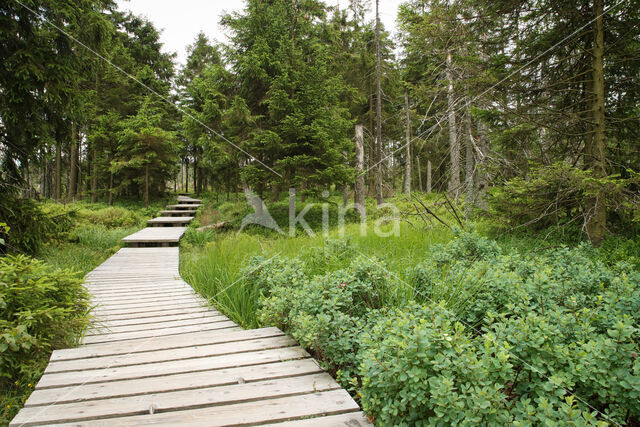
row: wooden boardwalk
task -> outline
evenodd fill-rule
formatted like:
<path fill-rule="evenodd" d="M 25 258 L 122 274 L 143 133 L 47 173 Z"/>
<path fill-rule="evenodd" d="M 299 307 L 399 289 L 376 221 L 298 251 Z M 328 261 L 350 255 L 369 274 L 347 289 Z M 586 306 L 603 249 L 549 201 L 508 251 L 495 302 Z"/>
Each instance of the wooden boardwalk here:
<path fill-rule="evenodd" d="M 121 250 L 86 276 L 86 286 L 93 297 L 95 321 L 80 347 L 55 351 L 45 372 L 29 399 L 10 425 L 75 425 L 130 426 L 146 424 L 204 426 L 276 424 L 280 426 L 359 426 L 370 425 L 353 400 L 297 343 L 276 328 L 244 330 L 207 304 L 179 275 L 179 247 L 128 247 Z M 152 235 L 150 230 L 171 230 L 164 240 L 144 240 L 158 246 L 180 238 L 185 227 L 149 227 L 123 240 L 135 244 Z"/>

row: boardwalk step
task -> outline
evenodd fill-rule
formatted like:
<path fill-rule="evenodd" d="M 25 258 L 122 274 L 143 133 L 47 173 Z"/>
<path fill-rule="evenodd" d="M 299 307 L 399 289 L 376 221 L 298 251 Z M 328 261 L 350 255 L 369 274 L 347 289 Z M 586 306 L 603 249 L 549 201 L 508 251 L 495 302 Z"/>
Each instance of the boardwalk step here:
<path fill-rule="evenodd" d="M 208 426 L 283 423 L 278 425 L 370 425 L 353 400 L 332 377 L 321 369 L 314 359 L 292 339 L 276 328 L 244 330 L 212 307 L 179 277 L 179 248 L 162 246 L 177 245 L 201 201 L 181 196 L 164 216 L 149 221 L 150 226 L 123 239 L 131 247 L 123 248 L 86 276 L 86 287 L 92 297 L 94 322 L 83 338 L 83 346 L 54 351 L 44 373 L 24 407 L 9 425 L 143 425 L 147 424 Z"/>

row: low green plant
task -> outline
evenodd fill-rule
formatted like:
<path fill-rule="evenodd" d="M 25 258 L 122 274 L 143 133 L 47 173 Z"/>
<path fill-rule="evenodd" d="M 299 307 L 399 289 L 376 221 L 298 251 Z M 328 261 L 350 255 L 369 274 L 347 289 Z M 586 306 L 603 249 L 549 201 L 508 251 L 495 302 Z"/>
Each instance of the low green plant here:
<path fill-rule="evenodd" d="M 9 253 L 25 253 L 31 255 L 36 254 L 45 243 L 57 240 L 63 239 L 74 223 L 75 211 L 69 210 L 62 207 L 47 209 L 33 200 L 16 198 L 5 194 L 0 194 L 0 221 L 6 224 L 10 230 L 4 238 Z"/>
<path fill-rule="evenodd" d="M 45 263 L 23 255 L 11 255 L 0 259 L 0 326 L 2 330 L 0 337 L 0 387 L 2 399 L 2 419 L 8 421 L 26 398 L 41 374 L 53 349 L 71 346 L 75 344 L 89 321 L 89 295 L 73 271 L 52 268 Z"/>
<path fill-rule="evenodd" d="M 640 420 L 640 359 L 637 355 L 640 336 L 640 274 L 628 263 L 607 264 L 599 258 L 601 252 L 585 244 L 572 248 L 562 247 L 523 254 L 515 250 L 502 250 L 494 241 L 461 231 L 448 245 L 436 246 L 425 260 L 407 271 L 407 283 L 392 273 L 378 258 L 355 255 L 348 266 L 320 275 L 310 275 L 302 254 L 299 258 L 256 258 L 245 276 L 262 296 L 259 305 L 259 321 L 262 326 L 275 325 L 287 331 L 316 357 L 347 388 L 361 398 L 362 407 L 381 425 L 450 424 L 567 424 L 591 425 L 613 422 L 632 425 Z M 413 287 L 415 302 L 399 298 L 398 287 Z M 310 259 L 333 257 L 320 249 L 313 251 Z M 337 254 L 350 252 L 338 246 Z"/>

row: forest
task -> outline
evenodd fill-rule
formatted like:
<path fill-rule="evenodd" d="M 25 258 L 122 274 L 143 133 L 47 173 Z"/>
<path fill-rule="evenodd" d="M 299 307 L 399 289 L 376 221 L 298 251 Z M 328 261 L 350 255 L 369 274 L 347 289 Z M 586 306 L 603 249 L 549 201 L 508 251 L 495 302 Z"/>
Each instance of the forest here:
<path fill-rule="evenodd" d="M 227 41 L 211 40 L 202 32 L 191 42 L 184 65 L 162 47 L 159 28 L 146 18 L 122 11 L 112 0 L 7 0 L 0 4 L 0 280 L 0 326 L 0 421 L 10 421 L 41 374 L 51 350 L 74 342 L 90 318 L 71 309 L 86 306 L 79 279 L 120 247 L 119 239 L 142 225 L 178 193 L 188 193 L 205 201 L 181 243 L 181 275 L 231 319 L 244 327 L 277 326 L 306 347 L 355 399 L 376 425 L 516 424 L 640 425 L 640 62 L 640 1 L 634 0 L 407 0 L 398 4 L 395 36 L 381 24 L 378 0 L 351 0 L 334 5 L 318 0 L 245 0 L 243 10 L 216 17 L 230 36 Z M 38 300 L 20 297 L 22 268 L 34 261 L 33 274 L 54 279 L 78 294 Z M 294 231 L 289 237 L 241 221 L 268 212 L 281 228 Z M 292 197 L 294 216 L 303 209 L 314 236 L 290 226 Z M 347 209 L 346 226 L 336 218 Z M 58 315 L 45 314 L 59 304 Z"/>

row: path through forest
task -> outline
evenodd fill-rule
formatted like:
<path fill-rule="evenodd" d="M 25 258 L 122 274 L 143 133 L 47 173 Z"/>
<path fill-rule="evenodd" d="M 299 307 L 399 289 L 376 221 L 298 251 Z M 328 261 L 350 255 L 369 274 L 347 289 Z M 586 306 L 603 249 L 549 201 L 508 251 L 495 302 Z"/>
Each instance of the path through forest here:
<path fill-rule="evenodd" d="M 181 196 L 178 204 L 167 207 L 172 214 L 150 220 L 148 227 L 123 239 L 128 245 L 87 275 L 85 285 L 93 297 L 95 321 L 80 347 L 54 351 L 47 369 L 24 407 L 12 421 L 11 427 L 52 424 L 95 425 L 185 424 L 202 426 L 277 423 L 281 425 L 370 425 L 353 399 L 308 353 L 277 328 L 245 330 L 211 307 L 179 277 L 179 240 L 199 205 L 199 200 Z"/>

